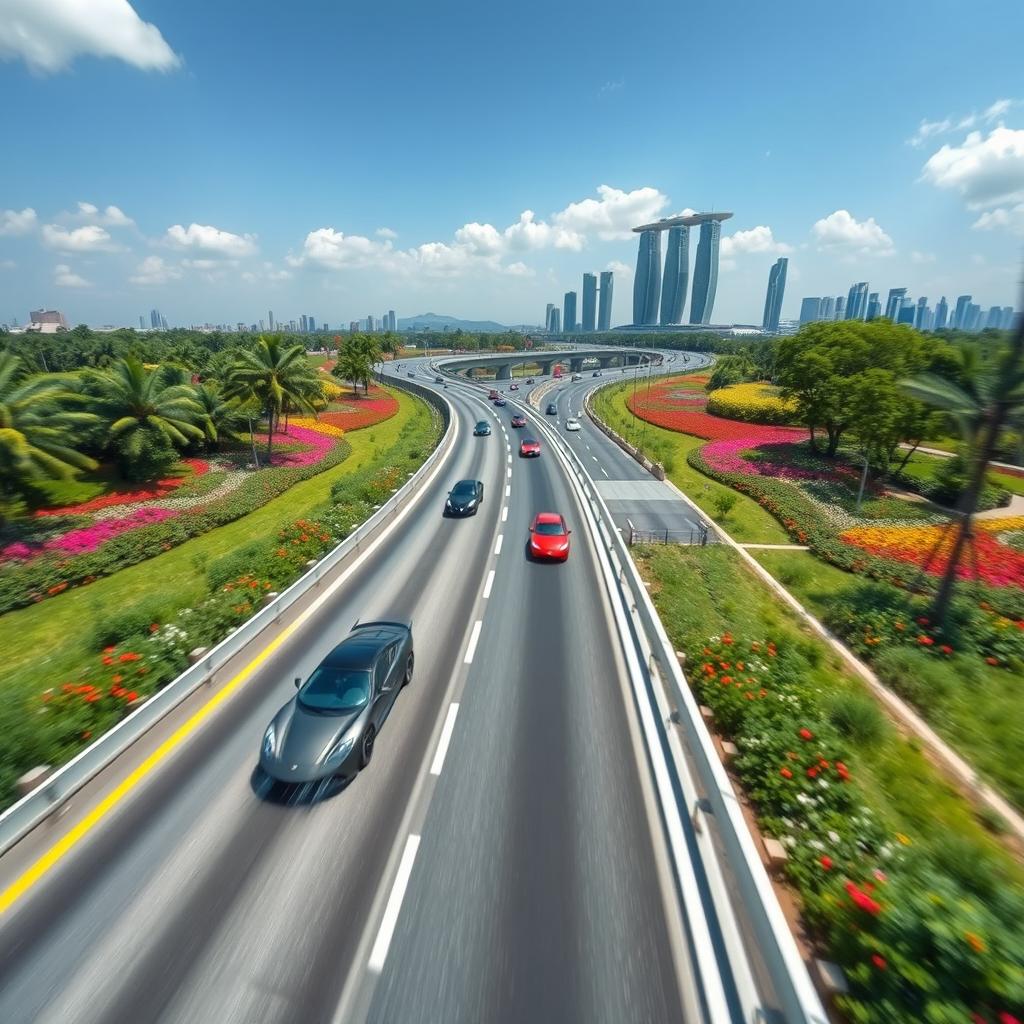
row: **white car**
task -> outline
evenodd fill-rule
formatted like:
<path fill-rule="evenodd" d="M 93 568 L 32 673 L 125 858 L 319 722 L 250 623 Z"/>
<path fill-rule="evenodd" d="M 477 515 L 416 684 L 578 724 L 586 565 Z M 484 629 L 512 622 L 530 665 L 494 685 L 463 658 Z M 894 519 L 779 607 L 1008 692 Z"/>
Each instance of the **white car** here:
<path fill-rule="evenodd" d="M 579 431 L 581 428 L 578 419 L 570 417 L 566 420 L 565 427 L 566 431 Z"/>

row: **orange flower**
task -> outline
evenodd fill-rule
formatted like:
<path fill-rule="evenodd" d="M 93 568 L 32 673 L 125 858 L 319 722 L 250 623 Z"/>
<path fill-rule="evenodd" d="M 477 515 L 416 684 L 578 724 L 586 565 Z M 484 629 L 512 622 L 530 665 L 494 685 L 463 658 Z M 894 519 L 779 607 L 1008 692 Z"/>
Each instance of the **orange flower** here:
<path fill-rule="evenodd" d="M 964 938 L 973 951 L 980 954 L 986 951 L 986 946 L 982 938 L 975 933 L 971 932 L 964 932 Z"/>

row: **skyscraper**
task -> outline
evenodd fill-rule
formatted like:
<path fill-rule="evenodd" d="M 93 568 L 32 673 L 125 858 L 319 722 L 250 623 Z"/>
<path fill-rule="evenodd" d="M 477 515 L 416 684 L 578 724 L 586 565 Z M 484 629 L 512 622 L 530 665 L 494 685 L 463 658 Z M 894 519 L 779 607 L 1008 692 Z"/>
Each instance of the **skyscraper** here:
<path fill-rule="evenodd" d="M 683 323 L 683 313 L 689 281 L 689 227 L 683 224 L 669 228 L 665 260 L 661 300 L 661 316 L 660 321 L 663 326 Z"/>
<path fill-rule="evenodd" d="M 800 313 L 799 322 L 801 325 L 812 322 L 815 322 L 820 319 L 821 301 L 820 297 L 806 297 L 802 299 Z"/>
<path fill-rule="evenodd" d="M 845 318 L 852 320 L 865 320 L 867 312 L 868 290 L 868 282 L 859 282 L 852 285 L 849 291 L 846 304 Z"/>
<path fill-rule="evenodd" d="M 1000 328 L 1004 330 L 1009 330 L 1013 328 L 1015 316 L 1013 306 L 1006 306 L 1002 308 L 1002 318 L 1000 324 Z"/>
<path fill-rule="evenodd" d="M 846 297 L 842 296 L 837 296 L 835 299 L 835 314 L 834 319 L 839 320 L 845 319 L 846 301 Z"/>
<path fill-rule="evenodd" d="M 926 329 L 925 325 L 928 318 L 929 311 L 927 305 L 927 297 L 922 296 L 918 298 L 915 312 L 914 325 L 916 329 L 921 330 Z"/>
<path fill-rule="evenodd" d="M 577 295 L 576 291 L 569 291 L 564 294 L 563 307 L 563 318 L 564 330 L 568 333 L 576 331 L 576 317 Z"/>
<path fill-rule="evenodd" d="M 997 306 L 991 306 L 987 314 L 985 325 L 985 329 L 998 329 L 1000 325 L 1002 317 L 1002 308 Z"/>
<path fill-rule="evenodd" d="M 640 234 L 636 271 L 634 282 L 633 313 L 633 325 L 653 325 L 657 323 L 661 281 L 660 231 L 645 228 Z"/>
<path fill-rule="evenodd" d="M 583 273 L 582 322 L 581 327 L 584 332 L 594 332 L 596 325 L 597 299 L 597 277 L 592 273 Z"/>
<path fill-rule="evenodd" d="M 866 320 L 873 320 L 878 318 L 881 314 L 881 306 L 879 298 L 879 293 L 869 293 L 866 314 Z"/>
<path fill-rule="evenodd" d="M 903 298 L 900 306 L 896 313 L 895 322 L 902 324 L 914 325 L 916 316 L 916 307 L 910 299 Z"/>
<path fill-rule="evenodd" d="M 954 329 L 967 329 L 965 322 L 966 313 L 971 302 L 972 295 L 962 295 L 957 298 L 950 325 Z"/>
<path fill-rule="evenodd" d="M 165 316 L 161 314 L 159 316 L 159 325 L 162 330 L 168 330 L 168 323 Z"/>
<path fill-rule="evenodd" d="M 551 318 L 551 332 L 556 334 L 561 333 L 561 322 L 560 310 L 556 307 L 552 309 Z"/>
<path fill-rule="evenodd" d="M 948 311 L 948 304 L 945 296 L 942 296 L 936 305 L 935 309 L 933 329 L 938 330 L 944 329 L 947 325 Z"/>
<path fill-rule="evenodd" d="M 145 321 L 144 316 L 140 315 L 139 318 L 140 328 L 141 330 L 145 330 Z"/>
<path fill-rule="evenodd" d="M 970 303 L 967 308 L 965 315 L 966 323 L 964 329 L 971 331 L 977 331 L 981 329 L 981 325 L 982 316 L 980 304 L 974 303 Z"/>
<path fill-rule="evenodd" d="M 903 287 L 901 288 L 891 288 L 888 293 L 885 316 L 893 322 L 897 322 L 903 299 L 906 295 L 907 288 Z"/>
<path fill-rule="evenodd" d="M 159 310 L 153 308 L 150 315 L 151 327 L 154 329 L 160 329 L 161 325 L 161 315 Z"/>
<path fill-rule="evenodd" d="M 609 331 L 610 326 L 613 296 L 613 271 L 602 271 L 600 277 L 600 286 L 598 320 L 598 331 Z"/>
<path fill-rule="evenodd" d="M 307 328 L 309 332 L 316 332 L 316 322 L 314 316 L 307 316 Z"/>
<path fill-rule="evenodd" d="M 268 319 L 269 329 L 272 333 L 275 329 L 275 321 L 273 311 L 269 309 L 268 314 Z"/>
<path fill-rule="evenodd" d="M 786 280 L 788 264 L 788 258 L 781 256 L 770 269 L 763 316 L 762 329 L 766 332 L 773 334 L 778 333 L 779 324 Z"/>
<path fill-rule="evenodd" d="M 691 324 L 710 324 L 717 288 L 721 224 L 720 215 L 706 215 L 709 219 L 700 220 L 700 232 L 695 261 L 689 320 Z"/>
<path fill-rule="evenodd" d="M 545 330 L 549 332 L 551 331 L 551 318 L 554 307 L 554 303 L 547 303 L 545 317 Z"/>
<path fill-rule="evenodd" d="M 821 299 L 819 319 L 823 321 L 830 321 L 835 319 L 835 297 L 827 296 Z"/>
<path fill-rule="evenodd" d="M 388 310 L 388 330 L 394 333 L 397 332 L 397 318 L 394 310 Z"/>

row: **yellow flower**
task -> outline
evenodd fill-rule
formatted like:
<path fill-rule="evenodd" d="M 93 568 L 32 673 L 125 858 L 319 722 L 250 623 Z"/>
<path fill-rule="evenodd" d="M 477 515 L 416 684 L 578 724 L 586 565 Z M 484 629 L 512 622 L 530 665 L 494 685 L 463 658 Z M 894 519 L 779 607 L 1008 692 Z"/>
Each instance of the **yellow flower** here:
<path fill-rule="evenodd" d="M 894 835 L 898 842 L 905 846 L 908 846 L 912 844 L 911 839 L 906 835 L 900 832 L 898 832 Z"/>

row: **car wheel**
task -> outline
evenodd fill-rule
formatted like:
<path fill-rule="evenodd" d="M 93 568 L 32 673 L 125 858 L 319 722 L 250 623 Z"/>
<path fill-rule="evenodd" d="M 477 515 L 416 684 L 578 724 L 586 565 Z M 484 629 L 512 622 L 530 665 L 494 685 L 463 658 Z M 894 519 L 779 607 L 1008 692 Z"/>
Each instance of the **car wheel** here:
<path fill-rule="evenodd" d="M 361 741 L 360 750 L 360 757 L 359 761 L 361 769 L 366 767 L 371 761 L 375 739 L 375 729 L 371 724 L 364 733 Z"/>
<path fill-rule="evenodd" d="M 403 682 L 403 686 L 407 686 L 411 682 L 414 668 L 414 657 L 413 653 L 410 653 L 407 660 Z"/>

